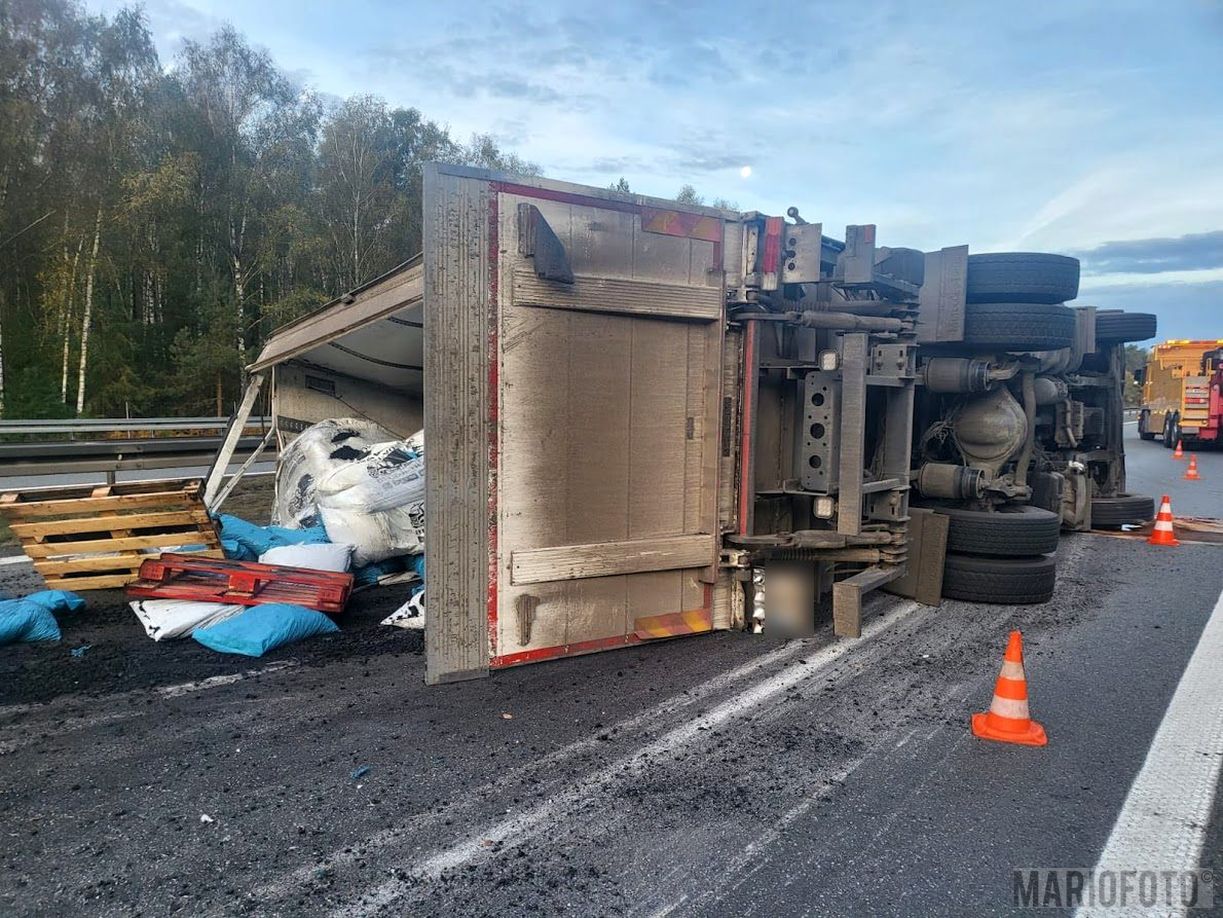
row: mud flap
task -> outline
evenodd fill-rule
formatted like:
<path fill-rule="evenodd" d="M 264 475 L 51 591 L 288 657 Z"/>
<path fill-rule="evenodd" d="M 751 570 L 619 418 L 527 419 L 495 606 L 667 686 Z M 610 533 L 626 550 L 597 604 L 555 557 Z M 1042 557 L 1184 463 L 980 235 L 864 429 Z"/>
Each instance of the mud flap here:
<path fill-rule="evenodd" d="M 927 508 L 910 508 L 908 562 L 905 575 L 884 586 L 885 590 L 896 595 L 914 599 L 924 605 L 937 606 L 941 604 L 943 575 L 950 519 Z"/>

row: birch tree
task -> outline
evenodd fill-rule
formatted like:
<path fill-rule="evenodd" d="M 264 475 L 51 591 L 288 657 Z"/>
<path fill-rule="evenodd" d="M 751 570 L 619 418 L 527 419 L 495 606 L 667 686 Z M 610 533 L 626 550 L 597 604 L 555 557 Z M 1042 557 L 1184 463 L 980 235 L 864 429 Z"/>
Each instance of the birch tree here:
<path fill-rule="evenodd" d="M 479 134 L 462 144 L 417 108 L 395 108 L 375 96 L 360 96 L 328 107 L 230 27 L 185 48 L 170 61 L 159 60 L 147 22 L 137 9 L 96 16 L 70 0 L 0 0 L 0 411 L 11 418 L 105 413 L 170 414 L 222 411 L 238 396 L 244 359 L 273 328 L 413 257 L 421 248 L 422 166 L 429 161 L 463 162 L 508 171 L 535 172 L 538 168 L 503 149 L 494 136 Z"/>

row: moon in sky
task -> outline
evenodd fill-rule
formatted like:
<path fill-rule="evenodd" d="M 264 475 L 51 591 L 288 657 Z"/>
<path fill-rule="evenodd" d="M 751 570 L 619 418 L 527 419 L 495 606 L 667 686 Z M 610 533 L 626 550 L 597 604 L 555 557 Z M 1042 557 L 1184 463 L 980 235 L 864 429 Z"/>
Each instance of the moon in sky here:
<path fill-rule="evenodd" d="M 745 165 L 739 170 L 742 178 L 749 178 L 752 173 L 752 169 L 750 165 Z"/>

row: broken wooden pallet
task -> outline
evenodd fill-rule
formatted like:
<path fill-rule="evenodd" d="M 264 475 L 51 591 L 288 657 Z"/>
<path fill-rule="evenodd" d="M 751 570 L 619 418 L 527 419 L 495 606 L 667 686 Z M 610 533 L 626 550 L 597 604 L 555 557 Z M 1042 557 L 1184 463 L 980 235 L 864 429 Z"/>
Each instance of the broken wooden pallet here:
<path fill-rule="evenodd" d="M 351 574 L 242 561 L 205 559 L 197 556 L 167 553 L 156 559 L 148 560 L 141 565 L 138 579 L 128 585 L 127 592 L 130 597 L 143 598 L 176 599 L 247 605 L 274 603 L 290 603 L 330 613 L 342 611 L 351 593 L 353 582 Z"/>
<path fill-rule="evenodd" d="M 20 541 L 22 549 L 51 588 L 86 590 L 122 587 L 135 579 L 143 561 L 158 557 L 162 549 L 186 550 L 196 557 L 223 558 L 217 530 L 202 501 L 202 484 L 198 479 L 125 483 L 101 487 L 86 486 L 35 490 L 0 494 L 0 511 Z"/>

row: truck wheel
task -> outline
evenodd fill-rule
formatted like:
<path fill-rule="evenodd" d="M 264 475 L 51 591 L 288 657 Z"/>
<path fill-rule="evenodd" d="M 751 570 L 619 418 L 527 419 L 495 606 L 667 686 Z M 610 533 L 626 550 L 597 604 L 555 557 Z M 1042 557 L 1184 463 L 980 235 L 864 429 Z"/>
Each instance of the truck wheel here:
<path fill-rule="evenodd" d="M 1062 305 L 1033 303 L 979 303 L 966 306 L 964 344 L 1015 351 L 1050 351 L 1073 346 L 1076 335 L 1076 322 L 1073 310 Z"/>
<path fill-rule="evenodd" d="M 1028 303 L 1057 304 L 1077 298 L 1079 284 L 1080 266 L 1078 259 L 1060 255 L 1040 253 L 1001 253 L 993 254 L 969 255 L 967 262 L 967 303 Z"/>
<path fill-rule="evenodd" d="M 1146 523 L 1153 519 L 1155 514 L 1154 499 L 1147 496 L 1123 494 L 1113 497 L 1103 497 L 1093 498 L 1091 503 L 1092 527 L 1096 529 L 1109 528 L 1119 528 L 1124 525 Z"/>
<path fill-rule="evenodd" d="M 1060 515 L 1044 509 L 1028 505 L 1010 505 L 991 511 L 972 510 L 936 503 L 926 505 L 949 518 L 947 551 L 999 557 L 1021 557 L 1047 554 L 1057 550 L 1061 526 Z"/>
<path fill-rule="evenodd" d="M 1155 337 L 1157 333 L 1157 316 L 1146 313 L 1133 313 L 1116 310 L 1096 312 L 1096 341 L 1112 343 L 1145 341 Z"/>
<path fill-rule="evenodd" d="M 949 553 L 946 557 L 943 585 L 943 597 L 965 601 L 1007 605 L 1044 603 L 1053 597 L 1057 572 L 1055 558 L 1050 555 L 1022 558 L 995 558 Z"/>
<path fill-rule="evenodd" d="M 1138 430 L 1140 438 L 1145 441 L 1153 441 L 1156 437 L 1156 433 L 1147 429 L 1150 418 L 1150 413 L 1144 410 L 1140 415 L 1138 423 Z"/>

